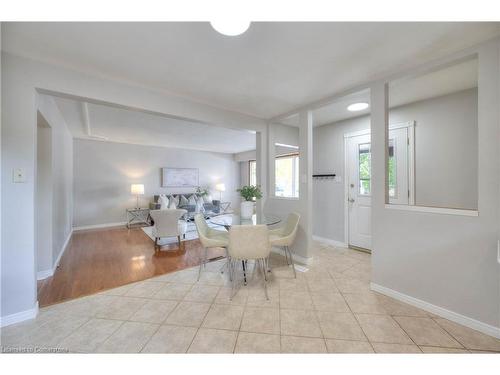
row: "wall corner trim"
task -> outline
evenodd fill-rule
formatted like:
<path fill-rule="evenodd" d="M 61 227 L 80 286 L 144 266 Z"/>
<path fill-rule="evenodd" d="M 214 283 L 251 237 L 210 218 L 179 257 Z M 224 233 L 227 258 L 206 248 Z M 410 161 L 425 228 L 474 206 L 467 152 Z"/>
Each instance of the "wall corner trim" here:
<path fill-rule="evenodd" d="M 313 257 L 310 257 L 306 258 L 293 253 L 293 250 L 292 252 L 292 256 L 295 261 L 302 264 L 309 265 L 312 263 Z M 285 257 L 285 254 L 282 248 L 276 247 L 273 246 L 271 251 L 274 253 L 279 254 L 284 257 Z"/>
<path fill-rule="evenodd" d="M 47 278 L 53 276 L 58 266 L 62 256 L 66 250 L 70 241 L 72 237 L 73 231 L 73 229 L 71 229 L 67 236 L 65 241 L 60 252 L 59 253 L 58 257 L 54 263 L 52 269 L 37 272 L 37 280 L 42 280 Z"/>
<path fill-rule="evenodd" d="M 33 308 L 6 316 L 0 317 L 0 327 L 4 327 L 17 323 L 27 320 L 36 318 L 37 315 L 39 310 L 38 301 L 37 301 L 34 306 Z"/>
<path fill-rule="evenodd" d="M 116 222 L 112 223 L 106 223 L 102 224 L 90 225 L 79 226 L 73 227 L 73 231 L 78 231 L 94 229 L 108 228 L 115 227 L 119 227 L 126 226 L 128 222 Z"/>
<path fill-rule="evenodd" d="M 348 246 L 348 244 L 344 242 L 331 239 L 313 235 L 312 238 L 315 241 L 319 242 L 337 247 L 347 248 Z"/>
<path fill-rule="evenodd" d="M 371 290 L 380 293 L 398 300 L 434 314 L 467 327 L 494 337 L 500 339 L 500 327 L 496 327 L 446 309 L 432 304 L 428 302 L 409 296 L 389 288 L 376 284 L 372 282 L 370 285 Z"/>
<path fill-rule="evenodd" d="M 53 276 L 54 272 L 54 268 L 51 269 L 40 271 L 37 272 L 37 279 L 38 281 L 43 280 L 49 277 Z"/>

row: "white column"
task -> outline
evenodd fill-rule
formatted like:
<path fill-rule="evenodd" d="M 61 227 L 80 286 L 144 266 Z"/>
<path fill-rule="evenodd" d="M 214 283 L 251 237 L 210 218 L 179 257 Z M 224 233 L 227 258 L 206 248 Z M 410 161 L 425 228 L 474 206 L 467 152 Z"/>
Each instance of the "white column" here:
<path fill-rule="evenodd" d="M 263 194 L 263 198 L 257 201 L 256 208 L 258 213 L 262 213 L 264 209 L 265 202 L 267 198 L 268 194 L 267 185 L 267 176 L 268 172 L 267 163 L 268 159 L 267 157 L 268 141 L 267 132 L 268 125 L 264 131 L 258 131 L 256 134 L 256 181 L 258 186 L 260 186 Z"/>
<path fill-rule="evenodd" d="M 267 146 L 268 152 L 267 157 L 268 157 L 267 161 L 268 179 L 268 186 L 267 191 L 269 197 L 273 197 L 275 193 L 275 159 L 276 155 L 275 144 L 276 140 L 275 139 L 275 129 L 272 123 L 268 123 L 268 131 Z"/>
<path fill-rule="evenodd" d="M 386 176 L 387 150 L 386 141 L 387 137 L 388 109 L 388 89 L 386 84 L 382 82 L 374 85 L 370 88 L 371 98 L 371 172 L 372 205 L 371 212 L 372 236 L 372 270 L 374 281 L 378 270 L 378 263 L 380 259 L 379 249 L 383 247 L 382 242 L 385 236 L 381 218 L 383 214 L 386 200 Z"/>
<path fill-rule="evenodd" d="M 299 150 L 300 154 L 299 159 L 299 203 L 301 218 L 299 232 L 297 239 L 297 243 L 294 248 L 298 247 L 302 248 L 301 255 L 307 258 L 311 258 L 312 234 L 312 190 L 313 156 L 313 120 L 312 111 L 308 110 L 299 113 Z"/>

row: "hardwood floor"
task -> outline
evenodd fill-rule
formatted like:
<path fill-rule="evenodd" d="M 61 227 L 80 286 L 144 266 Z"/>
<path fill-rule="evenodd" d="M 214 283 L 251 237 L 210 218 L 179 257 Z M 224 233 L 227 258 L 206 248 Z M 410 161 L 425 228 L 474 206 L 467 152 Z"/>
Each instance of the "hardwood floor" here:
<path fill-rule="evenodd" d="M 115 228 L 111 229 L 75 232 L 67 249 L 62 257 L 58 268 L 53 276 L 38 283 L 38 300 L 41 307 L 98 292 L 155 276 L 198 265 L 202 247 L 199 240 L 183 241 L 180 250 L 177 243 L 163 247 L 161 252 L 155 256 L 153 241 L 139 228 Z M 225 254 L 222 249 L 209 249 L 209 259 L 219 258 Z"/>

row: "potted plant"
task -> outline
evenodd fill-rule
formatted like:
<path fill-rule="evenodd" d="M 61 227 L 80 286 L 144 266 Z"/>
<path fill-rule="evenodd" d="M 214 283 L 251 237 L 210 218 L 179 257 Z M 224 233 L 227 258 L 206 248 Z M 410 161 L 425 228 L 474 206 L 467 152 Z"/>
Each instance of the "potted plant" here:
<path fill-rule="evenodd" d="M 203 197 L 209 195 L 210 192 L 208 187 L 204 187 L 198 186 L 196 189 L 195 194 L 199 197 Z"/>
<path fill-rule="evenodd" d="M 253 186 L 247 185 L 249 186 L 244 186 L 236 190 L 240 193 L 240 195 L 245 200 L 241 202 L 241 218 L 248 219 L 252 217 L 254 209 L 254 203 L 256 199 L 262 199 L 262 192 L 259 186 Z"/>

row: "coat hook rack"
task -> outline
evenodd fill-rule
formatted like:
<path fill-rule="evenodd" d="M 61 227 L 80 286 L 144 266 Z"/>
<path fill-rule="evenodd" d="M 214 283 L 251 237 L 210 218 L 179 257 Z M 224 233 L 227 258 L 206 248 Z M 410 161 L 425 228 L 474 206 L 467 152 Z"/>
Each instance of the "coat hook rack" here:
<path fill-rule="evenodd" d="M 318 179 L 332 179 L 336 177 L 336 174 L 313 174 L 313 176 L 311 177 Z"/>

